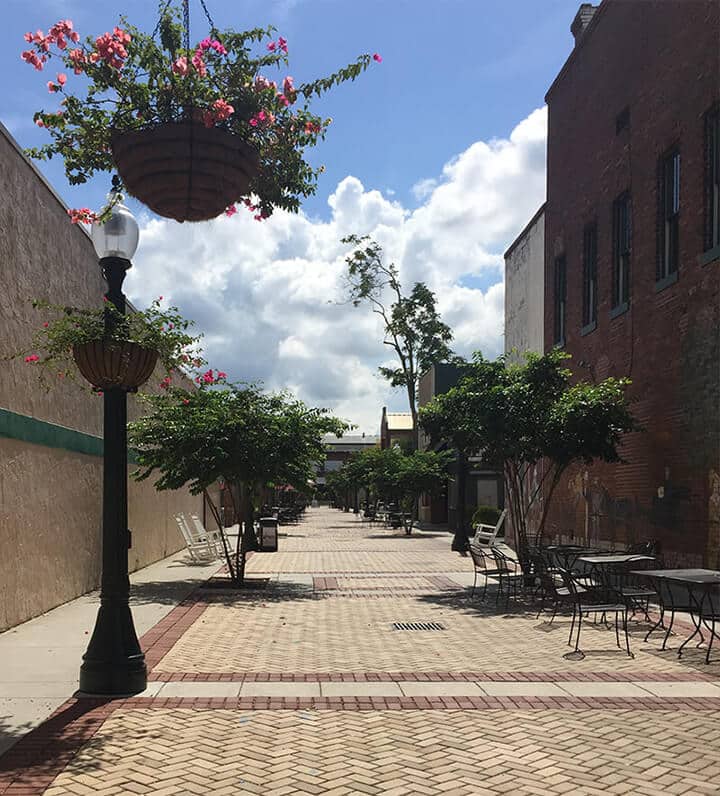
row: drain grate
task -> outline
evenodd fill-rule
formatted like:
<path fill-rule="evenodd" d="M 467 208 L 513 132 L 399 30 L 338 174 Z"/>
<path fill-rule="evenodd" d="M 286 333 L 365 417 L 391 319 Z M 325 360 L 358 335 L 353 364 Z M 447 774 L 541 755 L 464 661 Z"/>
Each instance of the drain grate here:
<path fill-rule="evenodd" d="M 394 622 L 392 625 L 394 630 L 407 631 L 442 631 L 446 629 L 443 624 L 436 622 Z"/>

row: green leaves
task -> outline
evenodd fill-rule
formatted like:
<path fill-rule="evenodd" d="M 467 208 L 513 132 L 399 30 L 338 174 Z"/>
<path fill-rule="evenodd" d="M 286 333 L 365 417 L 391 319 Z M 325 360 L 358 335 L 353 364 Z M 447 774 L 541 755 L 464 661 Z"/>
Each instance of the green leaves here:
<path fill-rule="evenodd" d="M 385 344 L 393 349 L 398 359 L 398 368 L 381 366 L 378 371 L 394 387 L 406 387 L 411 412 L 415 418 L 417 389 L 420 376 L 434 364 L 450 360 L 454 357 L 449 345 L 453 336 L 451 329 L 441 319 L 436 307 L 436 297 L 423 282 L 415 283 L 409 295 L 404 294 L 396 265 L 383 263 L 381 246 L 368 236 L 348 235 L 341 241 L 356 247 L 347 258 L 347 290 L 349 299 L 355 307 L 366 301 L 384 322 Z"/>
<path fill-rule="evenodd" d="M 220 478 L 230 483 L 240 482 L 254 485 L 289 484 L 300 490 L 306 489 L 308 480 L 314 475 L 315 465 L 324 459 L 323 434 L 331 433 L 341 434 L 348 426 L 322 409 L 312 408 L 284 393 L 266 394 L 256 384 L 212 389 L 203 386 L 191 391 L 173 387 L 165 394 L 146 397 L 150 413 L 129 426 L 130 440 L 138 450 L 139 470 L 134 475 L 139 481 L 156 474 L 156 489 L 176 489 L 187 484 L 197 494 Z"/>
<path fill-rule="evenodd" d="M 433 451 L 415 451 L 405 454 L 398 446 L 386 449 L 370 448 L 354 455 L 340 470 L 330 472 L 327 476 L 327 485 L 339 496 L 348 489 L 365 489 L 372 492 L 378 497 L 387 501 L 396 500 L 411 502 L 416 499 L 423 493 L 436 493 L 449 479 L 448 466 L 453 453 L 437 453 Z"/>
<path fill-rule="evenodd" d="M 368 53 L 327 77 L 293 87 L 283 85 L 289 58 L 280 46 L 271 51 L 265 47 L 276 30 L 271 26 L 242 31 L 210 32 L 222 45 L 221 51 L 199 44 L 185 50 L 179 3 L 166 6 L 159 25 L 159 40 L 122 20 L 121 24 L 128 37 L 115 32 L 105 34 L 102 47 L 93 35 L 60 50 L 55 39 L 30 44 L 44 60 L 55 59 L 60 70 L 68 72 L 68 81 L 53 94 L 61 101 L 57 112 L 37 112 L 34 119 L 47 129 L 53 140 L 45 146 L 26 150 L 31 157 L 47 160 L 57 154 L 64 160 L 67 179 L 73 184 L 82 184 L 99 172 L 116 170 L 112 157 L 112 136 L 168 123 L 205 120 L 242 138 L 259 152 L 261 173 L 252 180 L 245 195 L 235 197 L 237 202 L 253 196 L 253 213 L 266 218 L 277 208 L 297 213 L 302 199 L 315 193 L 321 168 L 312 168 L 304 153 L 323 139 L 329 122 L 313 113 L 307 101 L 359 76 L 373 61 Z M 212 115 L 214 104 L 220 100 L 231 105 L 235 111 L 226 119 Z M 272 78 L 262 72 L 282 69 Z M 108 38 L 115 52 L 108 51 Z"/>

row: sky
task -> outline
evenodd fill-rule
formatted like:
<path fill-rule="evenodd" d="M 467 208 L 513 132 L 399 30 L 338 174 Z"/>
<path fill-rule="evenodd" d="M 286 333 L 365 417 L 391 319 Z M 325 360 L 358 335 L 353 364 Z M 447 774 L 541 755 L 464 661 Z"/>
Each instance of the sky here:
<path fill-rule="evenodd" d="M 319 114 L 334 119 L 326 138 L 312 154 L 312 163 L 325 166 L 317 191 L 296 215 L 280 212 L 260 223 L 244 212 L 201 224 L 181 224 L 154 216 L 133 199 L 127 202 L 141 224 L 140 245 L 124 287 L 131 301 L 143 307 L 159 294 L 196 322 L 209 362 L 237 381 L 262 381 L 268 389 L 288 388 L 312 405 L 327 407 L 368 433 L 377 433 L 382 407 L 408 412 L 406 395 L 389 387 L 377 373 L 377 366 L 392 361 L 378 321 L 368 308 L 346 304 L 343 280 L 348 249 L 339 239 L 351 233 L 372 235 L 383 247 L 387 260 L 395 262 L 408 292 L 415 281 L 425 281 L 436 294 L 441 315 L 454 331 L 454 350 L 465 357 L 478 349 L 491 358 L 503 351 L 503 253 L 545 199 L 546 112 L 543 97 L 573 47 L 569 26 L 580 3 L 574 0 L 217 0 L 205 0 L 218 28 L 242 29 L 273 24 L 288 41 L 291 74 L 297 83 L 329 74 L 364 53 L 380 53 L 384 60 L 356 80 L 331 91 L 313 106 Z M 125 0 L 113 3 L 82 0 L 4 0 L 4 24 L 0 33 L 0 68 L 5 89 L 0 93 L 0 120 L 23 146 L 39 146 L 47 140 L 31 119 L 35 110 L 54 110 L 57 100 L 46 91 L 48 76 L 20 61 L 24 33 L 69 17 L 82 36 L 110 31 L 121 11 L 136 27 L 152 30 L 157 20 L 157 4 L 149 0 Z M 37 164 L 68 206 L 100 208 L 111 183 L 107 174 L 82 186 L 68 186 L 60 160 Z M 191 39 L 202 39 L 209 29 L 198 0 L 191 0 Z"/>

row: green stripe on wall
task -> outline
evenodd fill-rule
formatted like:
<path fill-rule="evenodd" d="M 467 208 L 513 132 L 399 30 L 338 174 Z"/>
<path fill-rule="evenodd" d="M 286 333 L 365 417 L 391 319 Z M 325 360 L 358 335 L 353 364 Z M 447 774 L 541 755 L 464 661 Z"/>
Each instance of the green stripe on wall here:
<path fill-rule="evenodd" d="M 4 409 L 0 409 L 0 437 L 8 438 L 58 449 L 95 456 L 103 457 L 103 438 Z M 134 452 L 130 451 L 128 456 L 129 462 L 136 463 Z"/>

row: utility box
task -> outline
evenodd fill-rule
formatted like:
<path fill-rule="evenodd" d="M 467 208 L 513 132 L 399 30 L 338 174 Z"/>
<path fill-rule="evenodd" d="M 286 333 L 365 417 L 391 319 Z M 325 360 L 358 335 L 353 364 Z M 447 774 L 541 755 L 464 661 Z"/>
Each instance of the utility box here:
<path fill-rule="evenodd" d="M 264 517 L 259 520 L 258 540 L 259 548 L 259 552 L 274 552 L 278 550 L 278 520 L 274 517 Z"/>

